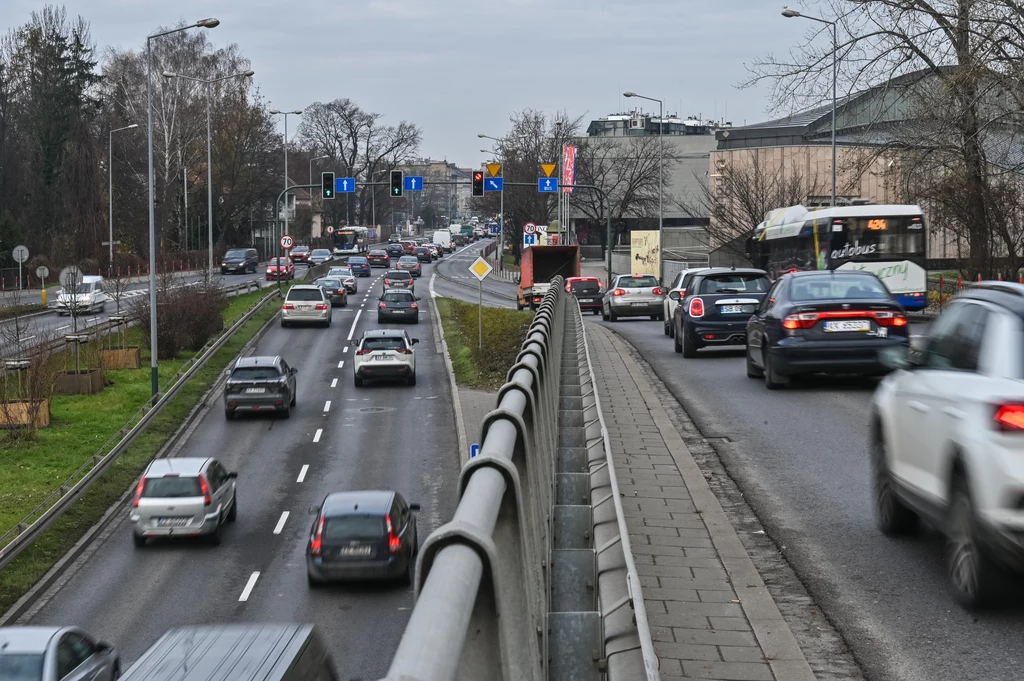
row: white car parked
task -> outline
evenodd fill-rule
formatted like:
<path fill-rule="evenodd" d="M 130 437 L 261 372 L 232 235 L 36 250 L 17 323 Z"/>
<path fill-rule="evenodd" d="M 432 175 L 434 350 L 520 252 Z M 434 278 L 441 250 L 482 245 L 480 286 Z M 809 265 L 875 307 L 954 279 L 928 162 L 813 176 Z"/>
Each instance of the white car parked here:
<path fill-rule="evenodd" d="M 896 370 L 881 382 L 873 398 L 871 440 L 875 504 L 879 529 L 890 536 L 915 530 L 919 517 L 946 535 L 949 581 L 955 598 L 968 609 L 986 605 L 1004 596 L 1001 577 L 1008 571 L 1024 575 L 1024 285 L 987 281 L 955 298 L 931 327 L 923 347 L 883 357 Z"/>
<path fill-rule="evenodd" d="M 366 380 L 382 379 L 395 380 L 403 380 L 413 387 L 416 383 L 416 360 L 414 346 L 420 341 L 415 338 L 410 338 L 404 330 L 394 329 L 377 329 L 364 332 L 361 338 L 351 342 L 356 349 L 353 365 L 355 387 L 361 387 Z"/>
<path fill-rule="evenodd" d="M 675 328 L 672 322 L 679 300 L 685 298 L 685 291 L 694 274 L 710 268 L 693 268 L 681 270 L 672 280 L 670 284 L 667 288 L 665 298 L 663 303 L 664 313 L 664 335 L 674 338 Z M 674 298 L 670 295 L 673 291 L 678 292 L 678 296 Z"/>

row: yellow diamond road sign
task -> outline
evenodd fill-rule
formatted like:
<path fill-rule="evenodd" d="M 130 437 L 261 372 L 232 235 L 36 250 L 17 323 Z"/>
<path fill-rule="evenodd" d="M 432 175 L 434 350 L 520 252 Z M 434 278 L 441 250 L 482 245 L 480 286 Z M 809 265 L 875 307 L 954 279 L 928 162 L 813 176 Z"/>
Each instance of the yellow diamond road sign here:
<path fill-rule="evenodd" d="M 555 170 L 558 164 L 552 163 L 542 163 L 541 166 L 545 176 L 550 178 L 552 174 Z"/>
<path fill-rule="evenodd" d="M 470 271 L 482 282 L 486 276 L 490 273 L 493 268 L 490 264 L 481 257 L 478 257 L 470 267 Z"/>
<path fill-rule="evenodd" d="M 502 164 L 498 163 L 487 163 L 486 166 L 491 177 L 497 177 L 500 175 L 502 168 Z"/>

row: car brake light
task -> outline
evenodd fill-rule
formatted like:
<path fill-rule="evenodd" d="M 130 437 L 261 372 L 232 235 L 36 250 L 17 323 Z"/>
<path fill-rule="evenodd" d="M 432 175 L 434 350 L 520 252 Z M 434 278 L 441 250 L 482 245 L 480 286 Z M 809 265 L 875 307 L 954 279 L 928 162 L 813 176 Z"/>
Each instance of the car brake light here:
<path fill-rule="evenodd" d="M 359 356 L 370 354 L 372 350 L 366 349 L 361 349 L 356 352 L 356 355 L 361 355 Z"/>
<path fill-rule="evenodd" d="M 212 497 L 211 497 L 209 485 L 204 475 L 200 475 L 199 478 L 201 492 L 204 497 L 204 505 L 209 507 L 212 503 Z"/>
<path fill-rule="evenodd" d="M 322 516 L 318 522 L 316 531 L 310 543 L 310 553 L 315 556 L 321 555 L 322 547 L 322 534 L 324 523 L 324 519 Z"/>
<path fill-rule="evenodd" d="M 398 553 L 401 549 L 401 542 L 399 537 L 395 534 L 390 515 L 386 515 L 386 520 L 388 535 L 389 551 L 392 553 Z"/>
<path fill-rule="evenodd" d="M 293 304 L 285 303 L 282 309 L 285 310 L 291 310 L 295 309 Z"/>
<path fill-rule="evenodd" d="M 410 355 L 414 353 L 412 350 L 408 348 L 402 348 L 397 350 L 398 353 L 402 354 L 406 354 Z"/>
<path fill-rule="evenodd" d="M 418 309 L 418 304 L 414 302 L 410 304 L 410 309 Z"/>
<path fill-rule="evenodd" d="M 612 295 L 616 297 L 625 295 L 626 291 L 625 290 L 620 288 L 617 288 L 612 291 Z"/>
<path fill-rule="evenodd" d="M 880 311 L 872 313 L 877 323 L 881 326 L 886 326 L 901 327 L 907 325 L 907 321 L 904 315 L 898 312 L 890 311 Z"/>
<path fill-rule="evenodd" d="M 819 319 L 819 313 L 801 313 L 788 315 L 783 321 L 783 328 L 791 330 L 813 328 Z"/>
<path fill-rule="evenodd" d="M 663 290 L 659 287 L 655 287 L 652 291 L 653 295 L 663 295 Z"/>
<path fill-rule="evenodd" d="M 688 315 L 697 318 L 704 316 L 704 304 L 702 298 L 694 298 L 690 301 Z"/>
<path fill-rule="evenodd" d="M 1024 431 L 1024 404 L 1005 404 L 1001 405 L 997 405 L 994 419 L 998 429 L 1004 432 L 1011 432 Z"/>
<path fill-rule="evenodd" d="M 379 308 L 386 308 L 387 306 L 385 302 L 380 302 L 379 304 Z"/>
<path fill-rule="evenodd" d="M 346 289 L 342 288 L 344 289 L 339 289 L 337 292 L 337 294 L 342 295 L 346 293 Z"/>
<path fill-rule="evenodd" d="M 143 477 L 140 481 L 135 493 L 133 501 L 133 507 L 138 507 L 145 487 L 146 480 Z"/>
<path fill-rule="evenodd" d="M 320 303 L 322 304 L 317 304 L 315 307 L 316 310 L 325 310 L 329 308 L 326 304 Z"/>

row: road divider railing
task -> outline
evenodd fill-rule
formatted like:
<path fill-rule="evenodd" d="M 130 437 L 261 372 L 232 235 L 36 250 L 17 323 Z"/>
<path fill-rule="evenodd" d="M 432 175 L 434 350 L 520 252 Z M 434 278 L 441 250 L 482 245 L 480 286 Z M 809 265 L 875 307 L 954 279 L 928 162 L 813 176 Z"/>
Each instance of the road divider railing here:
<path fill-rule="evenodd" d="M 210 359 L 225 344 L 255 315 L 279 295 L 274 288 L 233 321 L 224 332 L 207 342 L 203 348 L 183 364 L 167 384 L 144 404 L 121 429 L 110 438 L 86 461 L 59 486 L 48 494 L 40 504 L 15 526 L 0 536 L 0 570 L 4 567 L 32 543 L 84 493 L 127 449 L 146 429 L 165 407 Z"/>
<path fill-rule="evenodd" d="M 385 681 L 453 681 L 457 679 L 487 679 L 491 681 L 659 681 L 657 665 L 622 514 L 608 448 L 600 445 L 606 437 L 582 332 L 582 319 L 575 299 L 565 293 L 563 280 L 558 277 L 540 305 L 517 358 L 497 396 L 497 407 L 481 421 L 478 454 L 463 465 L 458 484 L 459 501 L 452 520 L 426 537 L 417 557 L 415 584 L 417 600 Z"/>

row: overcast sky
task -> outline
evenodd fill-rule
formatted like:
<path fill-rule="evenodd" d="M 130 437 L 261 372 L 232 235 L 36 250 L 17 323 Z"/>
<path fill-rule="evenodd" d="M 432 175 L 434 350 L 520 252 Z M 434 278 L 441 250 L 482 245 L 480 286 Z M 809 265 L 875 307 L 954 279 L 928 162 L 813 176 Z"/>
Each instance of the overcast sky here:
<path fill-rule="evenodd" d="M 423 129 L 422 155 L 470 166 L 484 159 L 479 133 L 499 136 L 507 129 L 510 112 L 527 108 L 587 115 L 587 120 L 627 109 L 635 102 L 656 113 L 658 104 L 621 98 L 626 89 L 665 100 L 666 113 L 726 117 L 736 125 L 767 120 L 768 87 L 739 91 L 735 86 L 748 76 L 743 64 L 771 52 L 783 52 L 802 38 L 810 22 L 782 18 L 782 4 L 769 0 L 334 0 L 177 0 L 168 3 L 145 0 L 68 0 L 68 14 L 81 14 L 90 24 L 97 47 L 138 48 L 155 28 L 215 15 L 222 22 L 209 36 L 218 47 L 236 42 L 251 61 L 259 87 L 276 108 L 301 108 L 309 103 L 347 97 L 390 121 L 411 120 Z M 0 26 L 4 31 L 24 23 L 44 3 L 25 0 L 1 0 Z"/>

